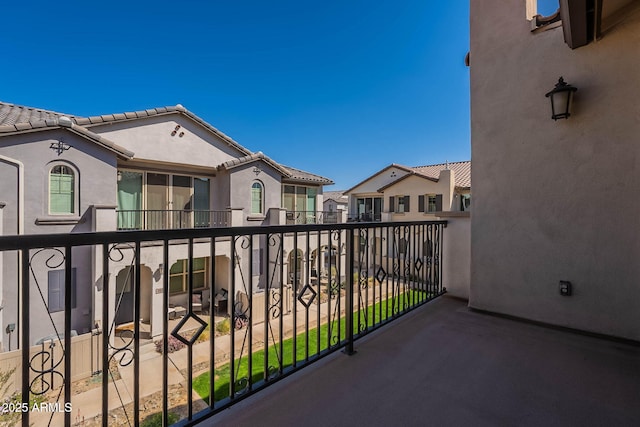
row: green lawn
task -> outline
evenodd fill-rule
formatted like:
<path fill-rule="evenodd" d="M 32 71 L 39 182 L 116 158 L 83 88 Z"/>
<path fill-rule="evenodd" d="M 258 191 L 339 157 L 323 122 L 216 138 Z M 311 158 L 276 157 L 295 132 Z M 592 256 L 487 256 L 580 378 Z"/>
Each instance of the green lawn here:
<path fill-rule="evenodd" d="M 334 347 L 340 341 L 345 339 L 345 318 L 343 317 L 338 321 L 323 324 L 318 328 L 311 329 L 308 333 L 302 333 L 297 335 L 295 343 L 295 362 L 304 362 L 307 357 L 311 358 L 320 352 L 328 348 L 330 342 Z M 358 333 L 360 328 L 358 324 L 358 315 L 360 315 L 360 323 L 370 327 L 392 316 L 395 303 L 398 313 L 404 311 L 405 295 L 407 296 L 406 302 L 411 306 L 427 299 L 427 292 L 418 290 L 412 290 L 408 293 L 382 301 L 354 313 L 354 334 Z M 219 401 L 229 396 L 230 362 L 214 370 L 215 385 L 214 400 Z M 265 348 L 251 354 L 252 368 L 252 382 L 255 383 L 264 379 Z M 209 382 L 210 376 L 208 372 L 195 378 L 193 382 L 193 388 L 205 401 L 209 402 Z M 294 337 L 282 341 L 282 369 L 292 366 L 294 362 Z M 248 377 L 249 357 L 243 357 L 240 361 L 234 360 L 237 379 Z M 277 355 L 280 351 L 280 344 L 275 344 L 268 347 L 268 366 L 273 367 L 277 370 L 280 365 Z M 236 385 L 236 390 L 241 389 L 242 385 Z M 340 338 L 338 341 L 338 331 L 340 331 Z M 328 334 L 331 325 L 331 335 Z M 308 346 L 305 344 L 308 338 Z M 335 299 L 332 303 L 332 310 Z"/>

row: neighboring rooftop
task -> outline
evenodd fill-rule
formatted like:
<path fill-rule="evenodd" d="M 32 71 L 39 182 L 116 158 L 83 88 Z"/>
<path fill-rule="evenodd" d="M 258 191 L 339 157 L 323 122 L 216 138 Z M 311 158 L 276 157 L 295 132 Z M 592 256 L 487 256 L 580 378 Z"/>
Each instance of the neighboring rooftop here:
<path fill-rule="evenodd" d="M 77 133 L 89 138 L 127 158 L 132 158 L 134 154 L 88 129 L 103 124 L 133 120 L 142 118 L 176 113 L 185 115 L 211 132 L 230 146 L 244 154 L 246 156 L 213 167 L 228 169 L 258 160 L 263 160 L 280 172 L 286 180 L 291 181 L 324 185 L 335 184 L 328 178 L 279 164 L 261 152 L 253 153 L 181 105 L 161 107 L 131 112 L 118 113 L 87 117 L 83 117 L 7 103 L 0 101 L 0 134 L 11 134 L 62 127 L 72 129 Z"/>
<path fill-rule="evenodd" d="M 348 203 L 348 196 L 345 195 L 344 191 L 325 191 L 323 195 L 324 197 L 324 201 L 331 200 L 333 200 L 339 203 Z"/>
<path fill-rule="evenodd" d="M 57 112 L 6 103 L 0 101 L 0 127 L 9 126 L 21 123 L 26 123 L 43 122 L 46 120 L 56 120 L 63 116 L 64 116 L 74 119 L 74 116 Z"/>
<path fill-rule="evenodd" d="M 449 162 L 438 164 L 411 167 L 393 163 L 370 176 L 343 193 L 350 193 L 364 183 L 392 168 L 401 170 L 408 173 L 404 175 L 378 189 L 379 192 L 413 175 L 417 175 L 437 183 L 438 182 L 441 171 L 447 169 L 454 171 L 455 179 L 455 188 L 463 190 L 471 190 L 471 161 L 461 161 L 459 162 Z"/>
<path fill-rule="evenodd" d="M 459 188 L 471 188 L 471 161 L 463 161 L 461 162 L 449 162 L 440 164 L 420 166 L 410 168 L 416 173 L 433 179 L 437 181 L 442 170 L 449 169 L 453 170 L 455 175 L 455 186 Z"/>
<path fill-rule="evenodd" d="M 331 179 L 314 174 L 304 171 L 288 166 L 282 166 L 292 174 L 284 181 L 293 181 L 308 182 L 325 185 L 331 185 L 335 183 Z"/>

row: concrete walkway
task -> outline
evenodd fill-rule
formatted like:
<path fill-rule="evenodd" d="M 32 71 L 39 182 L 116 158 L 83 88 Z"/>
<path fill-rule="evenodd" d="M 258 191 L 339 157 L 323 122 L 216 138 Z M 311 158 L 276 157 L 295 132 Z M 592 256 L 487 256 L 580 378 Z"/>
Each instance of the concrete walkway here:
<path fill-rule="evenodd" d="M 640 426 L 640 347 L 543 327 L 470 311 L 463 301 L 442 297 L 357 342 L 355 355 L 334 354 L 203 422 L 202 426 L 487 426 Z"/>
<path fill-rule="evenodd" d="M 151 340 L 141 340 L 140 355 L 140 397 L 144 398 L 162 390 L 163 371 L 162 355 L 155 351 L 155 346 Z M 203 366 L 206 370 L 210 361 L 210 345 L 208 341 L 193 345 L 192 362 L 188 360 L 186 348 L 169 354 L 168 373 L 168 385 L 182 384 L 186 390 L 187 380 L 183 374 L 190 367 Z M 83 425 L 82 420 L 90 420 L 102 413 L 102 389 L 100 384 L 102 376 L 96 378 L 97 382 L 95 387 L 89 390 L 72 396 L 72 424 Z M 125 366 L 119 366 L 120 379 L 109 384 L 109 408 L 117 409 L 134 401 L 134 363 Z M 231 342 L 230 335 L 215 338 L 215 355 L 214 362 L 215 366 L 229 362 L 231 353 Z M 253 351 L 263 348 L 265 340 L 264 323 L 259 323 L 252 328 Z M 316 310 L 320 309 L 325 322 L 328 310 L 327 303 L 319 305 L 311 304 L 309 308 L 309 328 L 314 328 L 317 323 Z M 293 336 L 293 314 L 289 313 L 282 317 L 283 334 L 285 338 Z M 234 337 L 236 358 L 240 355 L 247 330 L 244 328 L 236 331 Z M 52 413 L 30 413 L 30 421 L 36 425 L 47 425 Z M 298 314 L 298 334 L 304 330 L 305 307 L 301 304 L 297 304 Z M 51 425 L 62 425 L 64 417 L 63 413 L 54 413 Z M 279 334 L 279 321 L 272 320 L 271 331 L 277 338 Z M 169 334 L 181 319 L 169 321 L 168 328 Z M 198 323 L 191 320 L 185 324 L 187 329 L 200 327 Z M 216 317 L 216 323 L 225 319 L 224 317 Z M 344 312 L 344 296 L 341 301 L 343 314 Z M 335 307 L 337 300 L 333 299 L 330 304 Z M 194 378 L 202 372 L 193 372 Z M 62 396 L 59 401 L 62 408 L 63 402 Z M 199 399 L 194 390 L 194 398 Z M 249 349 L 245 348 L 244 355 Z"/>

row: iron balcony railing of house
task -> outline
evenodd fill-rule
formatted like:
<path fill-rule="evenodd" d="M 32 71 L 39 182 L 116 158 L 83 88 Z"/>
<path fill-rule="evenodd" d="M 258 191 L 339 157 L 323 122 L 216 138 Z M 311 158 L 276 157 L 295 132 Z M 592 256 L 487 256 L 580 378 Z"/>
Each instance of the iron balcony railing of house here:
<path fill-rule="evenodd" d="M 367 212 L 369 213 L 361 213 L 354 216 L 348 218 L 348 222 L 380 222 L 382 219 L 382 213 L 377 212 L 379 213 Z"/>
<path fill-rule="evenodd" d="M 286 224 L 290 225 L 295 224 L 336 224 L 340 222 L 340 217 L 338 212 L 324 211 L 286 211 Z"/>
<path fill-rule="evenodd" d="M 4 397 L 11 421 L 28 425 L 70 426 L 83 421 L 105 426 L 115 423 L 134 426 L 153 421 L 164 424 L 194 425 L 333 352 L 354 353 L 354 341 L 445 292 L 442 282 L 443 242 L 446 221 L 292 225 L 10 236 L 0 237 L 0 245 L 5 293 L 14 283 L 15 307 L 5 298 L 4 307 L 4 325 L 14 324 L 14 350 L 0 354 L 1 363 L 0 390 L 10 390 Z"/>
<path fill-rule="evenodd" d="M 150 230 L 171 229 L 194 228 L 225 227 L 230 226 L 231 211 L 187 210 L 117 210 L 117 216 L 118 220 L 117 224 L 118 230 Z"/>

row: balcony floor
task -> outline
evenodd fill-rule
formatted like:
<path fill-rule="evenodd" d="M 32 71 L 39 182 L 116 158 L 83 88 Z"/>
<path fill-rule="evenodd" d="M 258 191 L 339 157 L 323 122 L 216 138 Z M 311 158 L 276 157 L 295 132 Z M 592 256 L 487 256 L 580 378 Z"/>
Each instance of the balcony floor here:
<path fill-rule="evenodd" d="M 227 426 L 389 426 L 393 425 L 530 426 L 599 425 L 640 426 L 640 347 L 469 311 L 465 302 L 447 297 L 441 297 L 355 343 L 357 354 L 350 357 L 337 352 L 200 424 Z"/>

